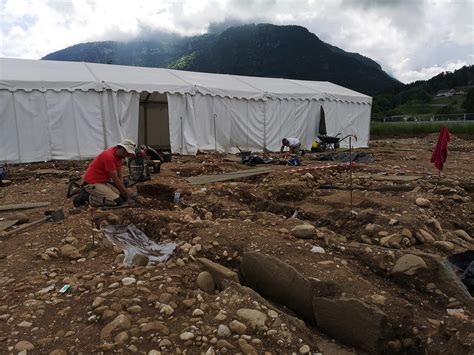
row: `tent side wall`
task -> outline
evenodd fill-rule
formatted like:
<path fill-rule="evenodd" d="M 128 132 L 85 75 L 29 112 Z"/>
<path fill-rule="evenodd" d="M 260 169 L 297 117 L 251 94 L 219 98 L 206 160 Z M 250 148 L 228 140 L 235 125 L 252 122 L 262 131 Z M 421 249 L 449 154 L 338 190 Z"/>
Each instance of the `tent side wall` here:
<path fill-rule="evenodd" d="M 105 148 L 115 144 L 125 137 L 137 138 L 138 132 L 138 123 L 136 119 L 138 112 L 138 94 L 134 92 L 88 91 L 58 91 L 48 90 L 42 91 L 36 90 L 28 91 L 18 90 L 14 91 L 0 90 L 0 161 L 19 163 L 53 160 L 68 160 L 93 158 Z"/>
<path fill-rule="evenodd" d="M 327 135 L 334 136 L 338 134 L 342 137 L 351 134 L 356 136 L 357 140 L 352 140 L 353 147 L 367 147 L 368 145 L 370 130 L 370 125 L 371 105 L 367 104 L 356 103 L 336 101 L 324 101 L 323 106 L 325 112 L 325 116 Z M 348 147 L 348 140 L 341 142 L 341 146 Z"/>
<path fill-rule="evenodd" d="M 326 114 L 326 123 L 328 135 L 335 135 L 340 133 L 342 137 L 348 134 L 354 134 L 358 137 L 357 141 L 353 140 L 353 147 L 367 147 L 370 119 L 370 105 L 349 102 L 322 100 L 283 100 L 277 99 L 255 100 L 249 100 L 197 94 L 193 95 L 168 94 L 171 152 L 181 154 L 195 154 L 200 151 L 235 152 L 236 146 L 246 150 L 261 151 L 265 149 L 272 151 L 279 151 L 282 137 L 298 137 L 301 141 L 304 148 L 309 149 L 313 140 L 318 134 L 322 105 Z"/>

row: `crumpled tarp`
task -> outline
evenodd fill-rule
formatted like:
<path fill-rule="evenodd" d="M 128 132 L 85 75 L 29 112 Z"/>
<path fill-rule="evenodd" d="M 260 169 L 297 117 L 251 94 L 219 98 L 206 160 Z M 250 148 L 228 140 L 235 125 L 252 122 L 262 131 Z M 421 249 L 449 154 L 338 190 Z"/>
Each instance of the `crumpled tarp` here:
<path fill-rule="evenodd" d="M 102 226 L 101 228 L 108 240 L 117 245 L 123 250 L 125 255 L 124 264 L 131 265 L 134 255 L 139 254 L 145 255 L 149 257 L 149 264 L 158 263 L 167 261 L 175 249 L 177 244 L 171 243 L 158 244 L 148 238 L 145 233 L 140 230 L 133 223 L 128 225 L 112 225 Z"/>

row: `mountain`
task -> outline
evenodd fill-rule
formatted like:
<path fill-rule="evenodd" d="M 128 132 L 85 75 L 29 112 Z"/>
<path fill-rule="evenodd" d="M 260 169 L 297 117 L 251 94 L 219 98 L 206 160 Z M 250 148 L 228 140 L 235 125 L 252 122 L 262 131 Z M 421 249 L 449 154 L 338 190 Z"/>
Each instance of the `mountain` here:
<path fill-rule="evenodd" d="M 329 81 L 363 93 L 371 95 L 398 87 L 402 84 L 384 72 L 378 63 L 357 53 L 350 53 L 322 41 L 317 36 L 301 26 L 279 26 L 268 24 L 235 26 L 221 31 L 214 31 L 202 36 L 186 37 L 163 35 L 145 40 L 124 42 L 95 42 L 79 44 L 47 55 L 42 59 L 49 60 L 80 61 L 111 64 L 156 67 L 165 67 L 184 70 L 216 73 L 322 81 Z"/>

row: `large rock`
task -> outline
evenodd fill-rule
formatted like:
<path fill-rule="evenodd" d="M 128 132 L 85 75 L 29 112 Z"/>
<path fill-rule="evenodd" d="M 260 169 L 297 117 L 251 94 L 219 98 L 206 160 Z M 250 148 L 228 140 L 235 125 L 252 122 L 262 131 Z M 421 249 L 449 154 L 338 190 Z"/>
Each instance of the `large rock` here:
<path fill-rule="evenodd" d="M 19 341 L 19 342 L 15 344 L 15 350 L 19 352 L 24 351 L 30 351 L 34 349 L 34 345 L 31 343 L 27 341 Z"/>
<path fill-rule="evenodd" d="M 412 276 L 421 270 L 426 270 L 427 266 L 425 262 L 421 257 L 411 254 L 405 254 L 397 260 L 392 270 L 392 274 L 397 275 L 403 274 L 404 275 Z"/>
<path fill-rule="evenodd" d="M 430 200 L 429 200 L 425 198 L 420 197 L 415 200 L 416 205 L 422 207 L 429 207 L 431 203 Z"/>
<path fill-rule="evenodd" d="M 134 255 L 132 261 L 132 265 L 139 266 L 147 266 L 149 262 L 149 257 L 145 255 L 139 253 Z"/>
<path fill-rule="evenodd" d="M 69 244 L 64 244 L 66 245 L 61 246 L 60 251 L 60 255 L 71 259 L 78 259 L 82 257 L 78 249 L 73 246 Z"/>
<path fill-rule="evenodd" d="M 234 333 L 241 334 L 245 334 L 245 333 L 247 329 L 246 325 L 236 320 L 234 320 L 229 323 L 229 327 Z"/>
<path fill-rule="evenodd" d="M 397 234 L 392 234 L 381 238 L 380 241 L 380 245 L 384 247 L 400 247 L 403 238 L 401 235 Z"/>
<path fill-rule="evenodd" d="M 191 332 L 184 332 L 180 334 L 179 337 L 181 340 L 186 341 L 193 339 L 195 335 Z"/>
<path fill-rule="evenodd" d="M 359 221 L 365 224 L 369 223 L 373 223 L 377 215 L 373 210 L 372 208 L 368 208 L 361 211 L 357 214 L 355 218 Z"/>
<path fill-rule="evenodd" d="M 258 310 L 252 309 L 248 309 L 245 308 L 237 310 L 237 315 L 241 318 L 248 322 L 253 329 L 265 326 L 265 322 L 267 321 L 267 315 L 262 312 Z"/>
<path fill-rule="evenodd" d="M 304 225 L 299 225 L 294 227 L 291 231 L 291 234 L 298 238 L 305 239 L 309 239 L 313 237 L 315 235 L 316 229 L 314 226 L 307 224 L 302 224 Z"/>
<path fill-rule="evenodd" d="M 312 297 L 316 295 L 320 297 L 333 297 L 335 294 L 335 284 L 330 282 L 324 282 L 311 278 L 306 278 L 292 266 L 274 257 L 257 252 L 244 253 L 241 265 L 241 272 L 249 286 L 264 296 L 291 309 L 300 316 L 311 323 L 315 322 L 312 306 Z"/>
<path fill-rule="evenodd" d="M 140 332 L 157 331 L 163 335 L 169 335 L 170 332 L 168 327 L 163 322 L 159 321 L 154 321 L 152 322 L 144 323 L 140 325 Z"/>
<path fill-rule="evenodd" d="M 106 339 L 111 337 L 113 332 L 118 329 L 126 330 L 126 329 L 130 328 L 131 324 L 130 319 L 124 315 L 120 314 L 113 320 L 104 327 L 101 331 L 100 335 L 102 339 Z"/>
<path fill-rule="evenodd" d="M 215 289 L 215 283 L 213 277 L 210 272 L 204 271 L 199 274 L 196 281 L 199 288 L 203 291 L 209 293 L 214 291 Z"/>
<path fill-rule="evenodd" d="M 244 339 L 240 338 L 238 341 L 239 346 L 242 351 L 244 355 L 257 355 L 259 354 L 257 350 Z"/>
<path fill-rule="evenodd" d="M 217 335 L 220 337 L 227 337 L 231 335 L 231 333 L 229 327 L 223 324 L 220 324 L 217 329 Z"/>
<path fill-rule="evenodd" d="M 259 293 L 275 302 L 282 304 L 286 306 L 308 321 L 314 323 L 314 314 L 312 310 L 312 283 L 302 275 L 293 267 L 274 257 L 257 252 L 244 253 L 241 264 L 241 271 L 248 285 Z"/>
<path fill-rule="evenodd" d="M 459 229 L 454 231 L 454 234 L 464 240 L 469 242 L 473 242 L 474 241 L 473 239 L 466 231 Z"/>
<path fill-rule="evenodd" d="M 313 302 L 313 306 L 318 330 L 330 336 L 347 345 L 357 347 L 371 353 L 376 353 L 380 351 L 385 338 L 388 336 L 390 329 L 388 325 L 388 318 L 380 309 L 374 306 L 370 306 L 356 299 L 345 298 L 335 299 L 331 299 L 323 297 L 314 297 Z"/>
<path fill-rule="evenodd" d="M 450 252 L 454 250 L 455 247 L 454 244 L 448 241 L 438 241 L 434 242 L 434 245 L 440 249 L 446 252 Z"/>
<path fill-rule="evenodd" d="M 216 285 L 218 289 L 223 289 L 224 287 L 222 283 L 223 280 L 230 280 L 239 283 L 239 279 L 237 273 L 220 264 L 214 262 L 206 258 L 199 258 L 196 260 L 202 264 L 205 270 L 211 274 Z"/>
<path fill-rule="evenodd" d="M 14 220 L 18 220 L 18 222 L 16 223 L 21 224 L 27 223 L 29 222 L 29 218 L 26 214 L 22 213 L 15 213 L 9 217 L 9 219 Z"/>
<path fill-rule="evenodd" d="M 435 240 L 431 233 L 430 233 L 424 229 L 419 229 L 419 233 L 421 236 L 424 242 L 434 242 Z"/>

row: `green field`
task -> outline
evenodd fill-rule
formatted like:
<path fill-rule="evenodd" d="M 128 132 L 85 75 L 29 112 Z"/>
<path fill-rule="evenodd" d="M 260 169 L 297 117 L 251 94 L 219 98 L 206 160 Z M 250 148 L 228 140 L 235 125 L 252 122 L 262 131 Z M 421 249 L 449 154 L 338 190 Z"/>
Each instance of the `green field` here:
<path fill-rule="evenodd" d="M 371 136 L 401 136 L 405 135 L 409 136 L 416 135 L 421 135 L 433 133 L 438 133 L 442 127 L 447 127 L 451 133 L 465 135 L 474 136 L 474 121 L 468 123 L 460 122 L 433 122 L 425 123 L 411 122 L 389 123 L 376 122 L 372 121 L 370 130 Z"/>

